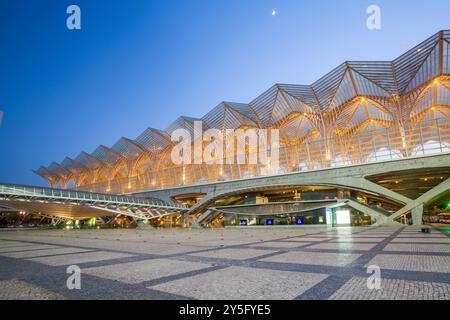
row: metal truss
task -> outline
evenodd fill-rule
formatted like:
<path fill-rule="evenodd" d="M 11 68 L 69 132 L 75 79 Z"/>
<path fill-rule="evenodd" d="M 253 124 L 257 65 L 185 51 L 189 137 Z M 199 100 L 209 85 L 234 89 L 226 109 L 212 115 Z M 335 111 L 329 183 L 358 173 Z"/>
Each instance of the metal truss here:
<path fill-rule="evenodd" d="M 72 219 L 65 217 L 55 216 L 50 214 L 39 212 L 38 213 L 42 218 L 46 218 L 51 219 L 51 224 L 53 225 L 57 225 L 64 224 L 67 222 L 72 220 Z"/>
<path fill-rule="evenodd" d="M 168 204 L 162 201 L 155 199 L 143 199 L 134 197 L 109 195 L 57 189 L 12 185 L 0 184 L 0 205 L 27 211 L 29 213 L 38 213 L 45 217 L 59 220 L 56 222 L 60 223 L 69 219 L 84 218 L 94 216 L 123 215 L 135 218 L 141 220 L 147 220 L 177 214 L 181 214 L 188 210 L 187 207 Z"/>

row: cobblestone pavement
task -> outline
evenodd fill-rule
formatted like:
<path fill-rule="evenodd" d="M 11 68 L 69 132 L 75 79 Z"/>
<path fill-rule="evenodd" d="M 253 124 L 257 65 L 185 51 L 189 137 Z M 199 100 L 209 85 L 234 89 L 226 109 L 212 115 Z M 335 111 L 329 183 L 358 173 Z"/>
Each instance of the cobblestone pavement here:
<path fill-rule="evenodd" d="M 430 234 L 420 233 L 417 227 L 339 228 L 318 227 L 314 228 L 281 228 L 201 230 L 47 230 L 6 230 L 0 232 L 0 299 L 350 299 L 354 300 L 377 299 L 439 299 L 450 300 L 450 237 L 434 228 Z M 81 289 L 69 290 L 66 285 L 69 275 L 66 268 L 76 264 L 81 270 Z M 380 286 L 373 288 L 373 275 L 367 271 L 368 267 L 379 266 L 381 273 Z"/>

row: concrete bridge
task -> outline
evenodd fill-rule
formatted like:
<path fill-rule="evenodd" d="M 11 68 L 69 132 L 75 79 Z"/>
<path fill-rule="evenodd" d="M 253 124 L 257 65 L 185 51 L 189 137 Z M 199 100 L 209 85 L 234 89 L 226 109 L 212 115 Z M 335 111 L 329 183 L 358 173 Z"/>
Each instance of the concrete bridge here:
<path fill-rule="evenodd" d="M 450 189 L 450 153 L 395 160 L 319 170 L 245 179 L 161 190 L 134 194 L 137 197 L 151 197 L 161 199 L 171 204 L 176 197 L 193 194 L 204 195 L 203 199 L 186 211 L 185 216 L 199 215 L 200 223 L 214 210 L 207 210 L 218 200 L 230 196 L 278 188 L 292 188 L 304 186 L 327 186 L 365 192 L 396 202 L 401 209 L 384 219 L 384 223 L 394 223 L 401 215 L 411 212 L 413 224 L 418 225 L 422 224 L 423 209 L 425 205 L 434 199 L 446 195 Z M 407 193 L 414 193 L 413 197 L 408 197 L 381 184 L 374 182 L 373 178 L 382 175 L 387 177 L 401 175 L 405 177 L 403 182 L 397 182 L 407 189 L 412 189 Z M 423 181 L 419 179 L 425 179 L 430 172 L 436 173 L 441 177 L 426 192 L 421 193 Z M 363 207 L 354 201 L 347 200 L 358 210 L 369 213 L 369 209 Z M 413 175 L 419 180 L 415 182 L 407 178 Z M 375 211 L 369 214 L 375 215 Z"/>
<path fill-rule="evenodd" d="M 0 207 L 23 210 L 29 213 L 38 213 L 43 216 L 57 219 L 57 221 L 62 222 L 68 219 L 80 220 L 95 217 L 123 215 L 129 216 L 139 220 L 146 220 L 153 219 L 175 214 L 181 214 L 187 211 L 189 208 L 177 205 L 168 204 L 160 200 L 151 198 L 146 199 L 124 196 L 109 195 L 58 189 L 4 184 L 0 184 Z"/>

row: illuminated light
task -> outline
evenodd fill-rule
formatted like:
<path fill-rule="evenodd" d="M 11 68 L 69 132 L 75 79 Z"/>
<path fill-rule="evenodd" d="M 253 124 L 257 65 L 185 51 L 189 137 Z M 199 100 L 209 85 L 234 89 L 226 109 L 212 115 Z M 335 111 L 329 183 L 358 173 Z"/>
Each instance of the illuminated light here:
<path fill-rule="evenodd" d="M 332 211 L 331 209 L 327 207 L 326 210 L 326 223 L 327 225 L 331 225 L 333 224 L 332 220 L 333 222 L 332 215 Z"/>
<path fill-rule="evenodd" d="M 302 114 L 305 116 L 307 116 L 307 113 L 305 112 Z"/>
<path fill-rule="evenodd" d="M 395 181 L 396 184 L 399 184 L 399 181 Z"/>
<path fill-rule="evenodd" d="M 90 219 L 89 220 L 88 226 L 89 225 L 91 227 L 95 227 L 96 225 L 96 218 L 94 217 Z"/>
<path fill-rule="evenodd" d="M 361 99 L 362 102 L 366 102 L 366 99 L 364 98 Z"/>
<path fill-rule="evenodd" d="M 440 84 L 439 83 L 439 81 L 438 80 L 434 80 L 433 84 L 434 83 L 436 85 Z"/>
<path fill-rule="evenodd" d="M 351 225 L 350 212 L 349 210 L 339 210 L 341 211 L 336 211 L 336 223 L 339 225 Z"/>

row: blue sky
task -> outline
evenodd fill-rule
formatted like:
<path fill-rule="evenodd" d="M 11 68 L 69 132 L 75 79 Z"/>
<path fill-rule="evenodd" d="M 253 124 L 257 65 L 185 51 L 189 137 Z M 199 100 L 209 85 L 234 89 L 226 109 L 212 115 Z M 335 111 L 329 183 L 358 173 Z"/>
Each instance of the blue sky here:
<path fill-rule="evenodd" d="M 81 150 L 91 152 L 100 144 L 111 146 L 122 136 L 135 138 L 148 127 L 164 129 L 180 115 L 200 117 L 222 101 L 248 102 L 275 83 L 310 84 L 345 60 L 391 60 L 441 29 L 449 29 L 450 0 L 369 0 L 328 1 L 274 0 L 159 0 L 124 1 L 87 0 L 1 0 L 0 6 L 0 109 L 5 114 L 0 129 L 0 182 L 45 185 L 31 170 L 55 161 L 62 161 L 65 156 L 76 157 Z M 382 12 L 382 31 L 371 31 L 366 28 L 366 8 L 372 4 L 380 5 Z M 66 8 L 71 4 L 79 5 L 82 13 L 82 30 L 69 31 L 66 27 Z"/>

